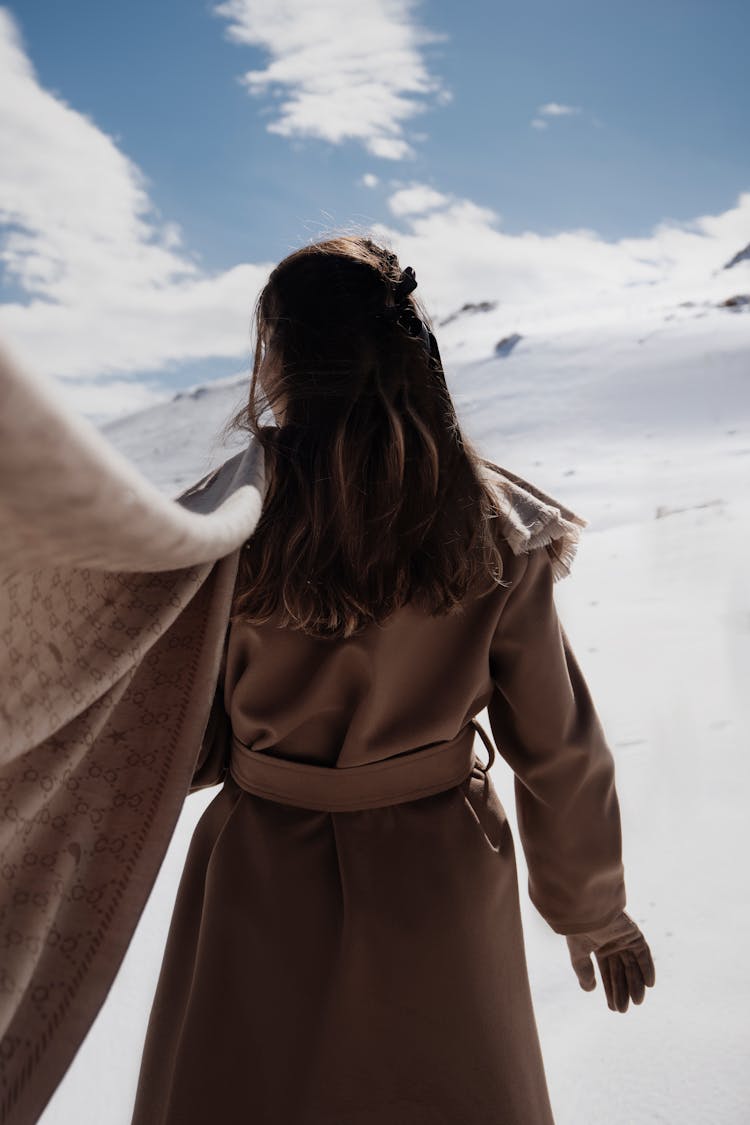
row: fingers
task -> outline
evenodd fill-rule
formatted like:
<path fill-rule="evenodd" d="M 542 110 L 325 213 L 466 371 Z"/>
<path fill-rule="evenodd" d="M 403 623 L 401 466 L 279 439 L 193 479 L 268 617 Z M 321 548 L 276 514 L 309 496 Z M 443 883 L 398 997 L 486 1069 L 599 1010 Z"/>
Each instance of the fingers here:
<path fill-rule="evenodd" d="M 592 991 L 596 986 L 596 979 L 593 965 L 590 954 L 585 954 L 572 959 L 573 966 L 578 978 L 581 988 L 586 991 Z"/>
<path fill-rule="evenodd" d="M 568 949 L 572 965 L 579 981 L 580 987 L 586 991 L 592 991 L 596 986 L 596 979 L 591 958 L 590 947 L 586 949 L 586 942 L 573 936 L 567 938 Z"/>
<path fill-rule="evenodd" d="M 603 957 L 597 956 L 597 962 L 599 967 L 607 1003 L 610 1010 L 616 1010 L 614 991 L 611 970 L 611 957 L 607 956 Z"/>
<path fill-rule="evenodd" d="M 628 989 L 634 1004 L 641 1004 L 645 995 L 645 981 L 639 964 L 632 951 L 627 951 L 623 956 L 623 960 L 627 981 Z"/>
<path fill-rule="evenodd" d="M 598 963 L 608 1006 L 612 1011 L 627 1012 L 631 997 L 635 1004 L 641 1004 L 645 995 L 645 988 L 655 984 L 655 969 L 650 949 L 641 932 L 625 915 L 626 932 L 614 937 L 614 924 L 610 927 L 609 940 L 592 949 L 591 935 L 566 935 L 572 964 L 582 989 L 591 992 L 597 985 L 591 957 L 592 950 Z"/>
<path fill-rule="evenodd" d="M 609 958 L 610 966 L 610 971 L 613 988 L 613 997 L 616 1010 L 623 1013 L 628 1009 L 630 997 L 625 965 L 622 955 Z"/>
<path fill-rule="evenodd" d="M 655 977 L 650 951 L 648 958 L 638 958 L 637 951 L 627 950 L 620 953 L 597 957 L 608 1004 L 611 1011 L 627 1012 L 630 999 L 636 1004 L 642 1003 L 649 980 L 654 983 Z M 642 968 L 643 962 L 649 975 L 647 980 Z"/>
<path fill-rule="evenodd" d="M 655 983 L 655 969 L 649 945 L 644 941 L 631 951 L 637 960 L 646 986 L 653 987 Z"/>

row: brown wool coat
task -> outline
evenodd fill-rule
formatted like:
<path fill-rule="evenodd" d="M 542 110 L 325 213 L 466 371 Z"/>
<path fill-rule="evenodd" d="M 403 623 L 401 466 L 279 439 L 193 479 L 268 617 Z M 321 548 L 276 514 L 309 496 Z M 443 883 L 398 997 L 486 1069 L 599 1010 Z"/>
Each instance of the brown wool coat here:
<path fill-rule="evenodd" d="M 0 784 L 11 819 L 3 828 L 0 915 L 2 963 L 2 1121 L 19 1125 L 37 1120 L 103 1002 L 138 921 L 188 789 L 222 783 L 195 830 L 182 878 L 148 1029 L 133 1124 L 373 1125 L 549 1125 L 552 1119 L 525 963 L 513 836 L 496 792 L 475 754 L 473 717 L 486 706 L 498 751 L 514 771 L 517 816 L 532 901 L 555 931 L 576 933 L 602 924 L 626 905 L 614 763 L 587 687 L 555 611 L 552 585 L 569 571 L 584 519 L 505 469 L 505 514 L 499 528 L 509 586 L 465 603 L 459 615 L 434 619 L 405 606 L 384 625 L 347 640 L 328 641 L 273 627 L 227 626 L 240 544 L 257 521 L 264 477 L 253 444 L 165 510 L 142 481 L 135 482 L 140 526 L 152 530 L 136 543 L 105 523 L 123 492 L 123 469 L 83 430 L 71 435 L 58 405 L 44 423 L 71 450 L 82 481 L 92 447 L 113 490 L 101 510 L 89 495 L 65 530 L 55 509 L 24 523 L 23 505 L 0 505 L 0 522 L 29 548 L 65 564 L 43 570 L 24 569 L 22 549 L 2 585 L 5 652 L 2 710 L 7 729 Z M 164 525 L 190 508 L 206 521 L 165 538 Z M 18 483 L 27 478 L 22 442 L 8 455 Z M 169 558 L 192 551 L 202 564 L 170 567 Z M 28 405 L 15 383 L 17 420 Z M 92 558 L 70 562 L 86 542 Z M 56 473 L 35 483 L 54 490 Z M 215 562 L 203 562 L 213 534 Z"/>

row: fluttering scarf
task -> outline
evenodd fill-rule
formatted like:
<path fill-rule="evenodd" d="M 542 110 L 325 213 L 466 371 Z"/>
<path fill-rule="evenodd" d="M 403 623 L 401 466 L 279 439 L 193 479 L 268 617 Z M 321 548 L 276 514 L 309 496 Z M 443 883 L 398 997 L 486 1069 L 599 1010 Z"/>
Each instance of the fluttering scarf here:
<path fill-rule="evenodd" d="M 240 552 L 259 521 L 265 490 L 262 448 L 254 441 L 175 499 L 166 498 L 89 423 L 66 407 L 55 382 L 24 369 L 0 346 L 0 1123 L 26 1125 L 39 1119 L 100 1009 L 126 952 L 157 875 L 188 792 L 216 782 L 215 762 L 223 757 L 228 730 L 219 683 Z M 585 520 L 511 471 L 503 469 L 506 514 L 503 531 L 515 554 L 546 545 L 558 580 L 569 572 Z"/>

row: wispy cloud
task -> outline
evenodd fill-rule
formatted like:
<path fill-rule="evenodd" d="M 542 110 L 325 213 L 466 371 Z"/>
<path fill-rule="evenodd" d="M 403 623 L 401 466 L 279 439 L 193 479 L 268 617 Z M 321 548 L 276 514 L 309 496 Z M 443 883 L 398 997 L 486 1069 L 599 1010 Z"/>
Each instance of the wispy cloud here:
<path fill-rule="evenodd" d="M 264 69 L 246 71 L 241 80 L 251 95 L 258 96 L 270 90 L 282 99 L 267 131 L 289 138 L 318 138 L 337 145 L 353 139 L 376 157 L 400 161 L 415 154 L 403 128 L 407 121 L 429 108 L 431 103 L 444 104 L 452 98 L 439 79 L 429 74 L 423 47 L 446 40 L 447 35 L 418 26 L 413 17 L 418 0 L 370 0 L 354 5 L 348 0 L 228 0 L 212 10 L 228 21 L 227 36 L 237 44 L 259 47 L 269 52 L 270 61 Z"/>
<path fill-rule="evenodd" d="M 582 108 L 563 104 L 552 102 L 538 107 L 537 112 L 539 115 L 555 117 L 560 116 L 567 116 L 577 114 L 581 112 Z"/>
<path fill-rule="evenodd" d="M 368 188 L 373 189 L 380 183 L 378 176 L 372 173 L 365 173 L 361 178 L 360 184 Z"/>
<path fill-rule="evenodd" d="M 581 107 L 554 102 L 549 102 L 537 107 L 536 114 L 532 119 L 530 123 L 531 127 L 539 130 L 543 130 L 549 128 L 549 119 L 578 115 L 583 112 Z"/>
<path fill-rule="evenodd" d="M 41 86 L 24 49 L 17 26 L 7 9 L 0 8 L 0 150 L 6 155 L 0 164 L 0 223 L 5 229 L 0 258 L 6 280 L 27 299 L 0 304 L 0 329 L 30 363 L 53 375 L 83 378 L 156 369 L 175 361 L 211 356 L 241 357 L 247 349 L 246 329 L 251 301 L 271 268 L 247 264 L 210 276 L 183 246 L 178 226 L 162 220 L 149 198 L 147 181 L 137 166 L 87 117 Z M 142 386 L 137 403 L 141 405 L 146 391 Z"/>

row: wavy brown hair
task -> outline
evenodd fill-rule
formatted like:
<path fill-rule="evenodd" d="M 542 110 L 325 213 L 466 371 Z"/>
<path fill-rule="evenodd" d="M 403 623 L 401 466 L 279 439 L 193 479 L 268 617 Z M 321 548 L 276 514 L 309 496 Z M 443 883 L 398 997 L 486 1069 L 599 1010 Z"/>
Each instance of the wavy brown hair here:
<path fill-rule="evenodd" d="M 315 636 L 350 637 L 411 601 L 432 615 L 456 612 L 467 593 L 486 594 L 502 582 L 503 562 L 493 521 L 498 516 L 498 485 L 486 471 L 500 468 L 482 457 L 461 430 L 449 392 L 422 344 L 397 324 L 376 315 L 392 302 L 401 267 L 394 252 L 361 235 L 342 235 L 299 248 L 275 266 L 257 300 L 254 316 L 256 343 L 248 401 L 229 420 L 222 433 L 244 430 L 256 437 L 264 452 L 266 490 L 260 520 L 241 553 L 231 616 L 259 624 L 272 620 Z M 407 299 L 430 330 L 433 323 L 412 293 Z M 260 417 L 269 405 L 280 424 L 261 426 Z"/>

